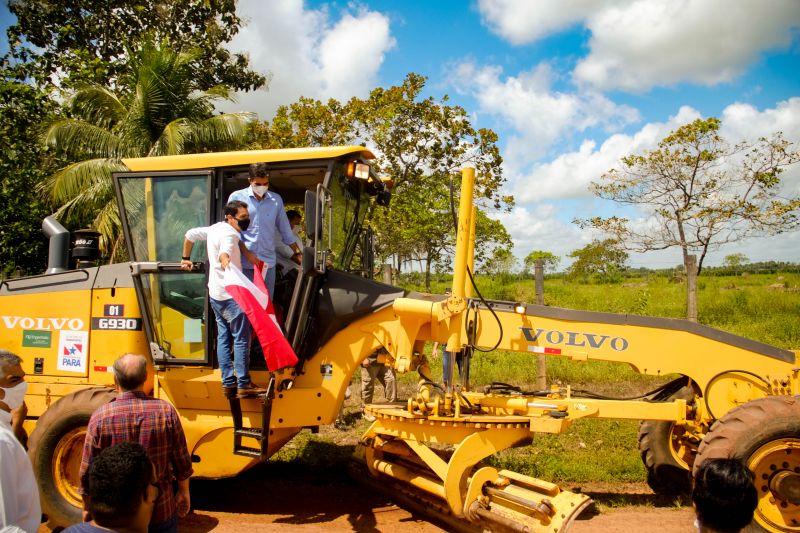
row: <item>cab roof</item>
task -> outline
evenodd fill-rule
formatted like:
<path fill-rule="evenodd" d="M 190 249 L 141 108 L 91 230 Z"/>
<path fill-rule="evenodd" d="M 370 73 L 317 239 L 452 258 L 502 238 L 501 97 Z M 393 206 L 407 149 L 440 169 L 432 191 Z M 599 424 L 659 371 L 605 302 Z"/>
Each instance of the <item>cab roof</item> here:
<path fill-rule="evenodd" d="M 239 151 L 177 155 L 139 158 L 126 158 L 121 161 L 133 172 L 144 171 L 168 171 L 191 170 L 239 166 L 262 162 L 267 163 L 334 158 L 351 154 L 365 160 L 374 159 L 373 152 L 362 146 L 336 146 L 332 147 L 321 147 Z"/>

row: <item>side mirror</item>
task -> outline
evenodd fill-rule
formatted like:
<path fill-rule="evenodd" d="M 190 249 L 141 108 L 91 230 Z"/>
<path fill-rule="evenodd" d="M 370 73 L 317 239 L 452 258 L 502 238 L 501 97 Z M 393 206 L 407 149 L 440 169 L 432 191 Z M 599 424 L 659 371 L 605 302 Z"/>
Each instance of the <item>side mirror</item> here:
<path fill-rule="evenodd" d="M 311 191 L 306 191 L 304 201 L 305 232 L 309 239 L 310 239 L 315 243 L 321 238 L 322 232 L 322 220 L 317 220 L 317 194 Z"/>
<path fill-rule="evenodd" d="M 376 203 L 381 206 L 387 207 L 389 206 L 392 194 L 390 190 L 384 190 L 377 193 L 376 198 Z"/>

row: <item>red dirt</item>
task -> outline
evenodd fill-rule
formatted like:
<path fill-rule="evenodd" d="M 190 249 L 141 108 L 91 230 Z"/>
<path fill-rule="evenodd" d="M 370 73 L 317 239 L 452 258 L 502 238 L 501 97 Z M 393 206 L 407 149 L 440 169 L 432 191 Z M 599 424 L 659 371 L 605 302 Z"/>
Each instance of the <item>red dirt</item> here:
<path fill-rule="evenodd" d="M 192 512 L 179 522 L 181 533 L 232 532 L 351 532 L 434 533 L 447 531 L 422 516 L 416 515 L 391 503 L 388 497 L 356 482 L 322 471 L 318 477 L 306 472 L 286 475 L 268 468 L 257 468 L 236 478 L 214 481 L 192 480 Z M 628 533 L 634 531 L 646 531 L 650 533 L 694 533 L 694 516 L 690 507 L 666 506 L 643 484 L 626 484 L 590 483 L 579 488 L 601 503 L 594 509 L 588 509 L 569 529 L 569 533 Z M 49 529 L 42 525 L 38 533 L 50 533 Z M 604 502 L 617 501 L 612 509 Z M 574 485 L 563 488 L 574 490 Z"/>
<path fill-rule="evenodd" d="M 237 478 L 217 481 L 192 481 L 193 513 L 180 521 L 180 531 L 190 533 L 238 531 L 379 532 L 401 532 L 428 533 L 446 531 L 421 516 L 415 515 L 391 503 L 389 497 L 359 484 L 323 473 L 317 478 L 307 472 L 292 476 L 276 476 L 276 472 L 259 469 Z M 588 511 L 570 527 L 570 533 L 610 533 L 635 531 L 692 533 L 694 517 L 691 508 L 672 505 L 661 507 L 647 487 L 642 484 L 588 484 L 580 488 L 601 502 L 596 509 Z M 615 501 L 624 506 L 609 508 L 604 502 Z"/>

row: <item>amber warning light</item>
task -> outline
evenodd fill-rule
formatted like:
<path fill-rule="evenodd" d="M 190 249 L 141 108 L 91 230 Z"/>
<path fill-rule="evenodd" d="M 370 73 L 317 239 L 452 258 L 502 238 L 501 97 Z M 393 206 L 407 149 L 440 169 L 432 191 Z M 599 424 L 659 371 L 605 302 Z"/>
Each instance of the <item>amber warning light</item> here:
<path fill-rule="evenodd" d="M 346 173 L 348 177 L 365 180 L 369 180 L 369 165 L 353 161 L 347 164 L 347 171 Z"/>

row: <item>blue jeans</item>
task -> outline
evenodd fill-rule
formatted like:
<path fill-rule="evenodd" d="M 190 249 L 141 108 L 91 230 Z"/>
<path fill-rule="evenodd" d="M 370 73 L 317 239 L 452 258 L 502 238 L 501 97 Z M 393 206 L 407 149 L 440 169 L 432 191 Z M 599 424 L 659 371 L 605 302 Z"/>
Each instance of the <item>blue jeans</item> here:
<path fill-rule="evenodd" d="M 272 266 L 266 269 L 265 278 L 265 283 L 267 287 L 270 299 L 274 298 L 273 297 L 276 280 L 276 268 Z M 254 277 L 254 269 L 247 269 L 243 268 L 243 273 L 249 280 L 253 281 Z"/>
<path fill-rule="evenodd" d="M 222 379 L 222 386 L 243 388 L 248 386 L 251 382 L 249 372 L 249 357 L 251 334 L 251 327 L 246 315 L 233 299 L 223 300 L 217 300 L 210 298 L 210 303 L 215 315 L 217 326 L 217 353 Z M 233 351 L 233 361 L 230 360 Z M 231 348 L 231 339 L 234 343 Z"/>

